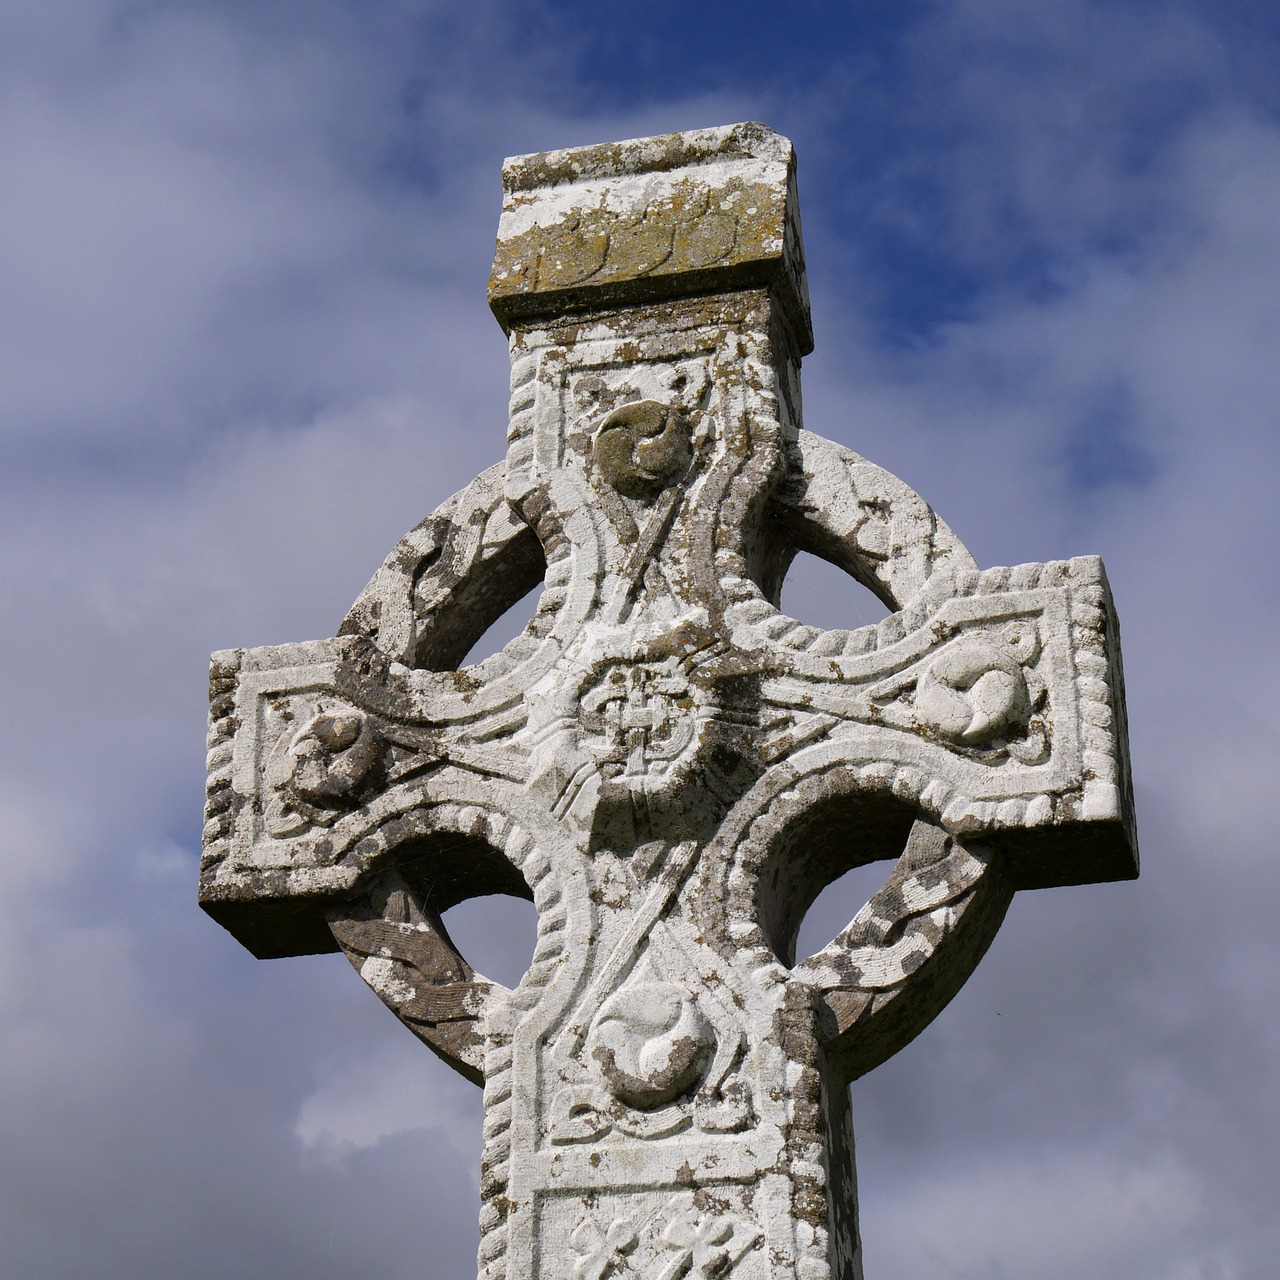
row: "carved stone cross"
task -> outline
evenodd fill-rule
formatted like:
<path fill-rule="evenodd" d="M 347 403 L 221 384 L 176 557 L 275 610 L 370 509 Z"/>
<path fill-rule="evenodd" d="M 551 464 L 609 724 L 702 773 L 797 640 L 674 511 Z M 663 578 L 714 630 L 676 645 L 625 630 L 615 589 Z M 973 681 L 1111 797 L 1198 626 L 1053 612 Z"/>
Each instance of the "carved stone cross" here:
<path fill-rule="evenodd" d="M 1097 558 L 983 570 L 919 495 L 862 457 L 800 429 L 799 359 L 812 345 L 790 143 L 750 124 L 509 160 L 490 302 L 509 337 L 512 368 L 508 456 L 408 533 L 362 594 L 333 640 L 217 653 L 212 662 L 208 811 L 200 902 L 259 957 L 342 949 L 376 993 L 443 1060 L 486 1089 L 479 1272 L 486 1279 L 823 1280 L 861 1276 L 848 1085 L 917 1035 L 960 987 L 990 942 L 1014 890 L 1136 875 L 1117 623 Z M 514 991 L 478 975 L 450 942 L 441 914 L 463 899 L 496 892 L 531 897 L 539 914 L 536 954 Z M 798 550 L 843 568 L 894 610 L 883 622 L 851 631 L 819 630 L 779 611 L 780 583 Z M 819 890 L 850 867 L 890 859 L 886 881 L 826 949 L 795 961 L 798 925 Z M 541 581 L 541 604 L 524 634 L 476 666 L 457 666 L 494 619 Z"/>

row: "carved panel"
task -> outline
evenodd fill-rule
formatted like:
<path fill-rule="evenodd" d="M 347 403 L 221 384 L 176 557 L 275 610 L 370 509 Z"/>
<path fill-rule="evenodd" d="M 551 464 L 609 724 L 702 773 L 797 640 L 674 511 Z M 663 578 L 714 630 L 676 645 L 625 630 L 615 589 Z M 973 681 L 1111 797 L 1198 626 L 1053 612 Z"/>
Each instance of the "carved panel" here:
<path fill-rule="evenodd" d="M 621 1211 L 617 1197 L 603 1196 L 566 1232 L 569 1248 L 558 1256 L 573 1258 L 574 1280 L 602 1280 L 626 1276 L 644 1280 L 714 1280 L 731 1276 L 735 1280 L 760 1280 L 770 1274 L 763 1232 L 746 1208 L 744 1189 L 723 1183 L 698 1193 L 653 1193 L 626 1200 L 627 1210 Z M 541 1208 L 538 1257 L 545 1268 L 557 1254 L 569 1204 L 551 1198 Z"/>

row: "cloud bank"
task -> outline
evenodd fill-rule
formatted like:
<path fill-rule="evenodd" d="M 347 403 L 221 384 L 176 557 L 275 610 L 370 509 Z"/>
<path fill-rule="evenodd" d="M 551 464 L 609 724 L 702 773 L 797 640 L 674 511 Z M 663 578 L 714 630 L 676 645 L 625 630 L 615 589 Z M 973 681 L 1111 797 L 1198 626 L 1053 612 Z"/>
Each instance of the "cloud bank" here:
<path fill-rule="evenodd" d="M 1243 6 L 992 3 L 798 6 L 782 32 L 771 6 L 654 4 L 629 17 L 575 4 L 139 3 L 0 5 L 0 474 L 7 729 L 0 744 L 0 1231 L 7 1274 L 26 1280 L 173 1277 L 472 1274 L 478 1201 L 479 1097 L 393 1023 L 338 956 L 256 963 L 195 908 L 208 651 L 328 635 L 395 539 L 503 450 L 506 347 L 483 302 L 505 154 L 755 117 L 796 140 L 819 350 L 805 363 L 806 424 L 889 467 L 926 496 L 987 565 L 1102 552 L 1123 623 L 1145 876 L 1138 883 L 1023 895 L 972 983 L 926 1034 L 854 1089 L 868 1276 L 1266 1280 L 1277 1256 L 1280 954 L 1273 923 L 1280 881 L 1267 812 L 1277 764 L 1276 407 L 1280 402 L 1280 126 L 1273 77 L 1278 29 Z M 518 907 L 494 920 L 472 905 L 457 929 L 485 967 L 518 971 L 532 936 Z M 800 580 L 787 606 L 831 625 L 861 605 Z M 825 942 L 860 904 L 833 890 L 813 909 L 807 936 Z"/>

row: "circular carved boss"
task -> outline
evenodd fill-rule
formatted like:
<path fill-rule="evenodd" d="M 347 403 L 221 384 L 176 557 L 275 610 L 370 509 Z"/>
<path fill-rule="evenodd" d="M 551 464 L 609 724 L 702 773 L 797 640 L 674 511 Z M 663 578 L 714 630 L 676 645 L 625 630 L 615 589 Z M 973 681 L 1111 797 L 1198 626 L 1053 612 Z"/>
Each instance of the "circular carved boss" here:
<path fill-rule="evenodd" d="M 593 459 L 602 476 L 616 490 L 624 496 L 648 502 L 687 472 L 692 456 L 690 425 L 676 408 L 651 399 L 645 399 L 622 405 L 608 414 L 597 431 L 593 445 Z"/>
<path fill-rule="evenodd" d="M 374 783 L 382 765 L 382 743 L 376 730 L 364 714 L 354 709 L 322 712 L 314 716 L 293 736 L 286 753 L 289 767 L 288 787 L 302 802 L 324 809 L 341 808 L 353 803 Z"/>
<path fill-rule="evenodd" d="M 649 1109 L 669 1103 L 692 1088 L 701 1078 L 715 1044 L 715 1032 L 690 995 L 672 982 L 631 982 L 605 1001 L 589 1032 L 588 1047 L 612 1093 L 624 1104 L 640 1109 Z"/>
<path fill-rule="evenodd" d="M 983 745 L 1004 734 L 1024 727 L 1030 712 L 1030 695 L 1022 667 L 1012 657 L 984 641 L 973 638 L 951 646 L 927 668 L 919 683 L 916 706 L 919 717 L 946 737 L 967 745 Z"/>

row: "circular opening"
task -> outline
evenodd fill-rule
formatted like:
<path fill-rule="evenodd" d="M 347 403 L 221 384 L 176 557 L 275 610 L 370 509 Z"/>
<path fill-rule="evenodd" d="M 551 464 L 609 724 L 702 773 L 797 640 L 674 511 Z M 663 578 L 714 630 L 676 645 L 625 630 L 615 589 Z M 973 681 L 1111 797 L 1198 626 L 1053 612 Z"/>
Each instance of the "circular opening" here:
<path fill-rule="evenodd" d="M 841 773 L 823 780 L 826 794 L 784 825 L 771 842 L 756 879 L 757 918 L 774 953 L 788 968 L 795 963 L 797 938 L 803 921 L 824 890 L 857 868 L 859 873 L 849 886 L 855 895 L 873 879 L 870 891 L 818 945 L 817 950 L 841 930 L 889 874 L 887 863 L 901 856 L 917 814 L 912 807 L 890 796 L 869 794 L 854 789 L 853 778 Z M 824 906 L 820 922 L 831 908 Z"/>
<path fill-rule="evenodd" d="M 442 920 L 454 946 L 478 974 L 511 988 L 518 985 L 531 962 L 536 943 L 537 912 L 530 900 L 505 894 L 491 894 L 463 900 L 443 914 Z"/>
<path fill-rule="evenodd" d="M 474 665 L 497 653 L 526 629 L 537 612 L 541 598 L 543 583 L 539 581 L 492 622 L 474 643 L 458 665 L 462 667 Z"/>
<path fill-rule="evenodd" d="M 813 626 L 828 630 L 852 630 L 878 623 L 891 611 L 872 591 L 843 570 L 814 554 L 802 551 L 795 555 L 785 576 L 781 592 L 781 609 L 788 616 Z"/>
<path fill-rule="evenodd" d="M 407 887 L 424 909 L 437 914 L 448 942 L 477 973 L 508 986 L 517 986 L 533 955 L 538 921 L 531 890 L 517 869 L 493 846 L 477 836 L 440 833 L 408 843 L 396 852 L 395 864 Z"/>
<path fill-rule="evenodd" d="M 795 944 L 795 955 L 798 960 L 811 956 L 823 949 L 847 927 L 857 913 L 883 885 L 890 871 L 889 860 L 881 860 L 855 867 L 834 879 L 819 892 L 800 923 Z"/>
<path fill-rule="evenodd" d="M 441 671 L 473 664 L 494 653 L 519 634 L 537 610 L 546 573 L 546 563 L 541 546 L 532 528 L 525 527 L 489 557 L 479 556 L 455 578 L 449 564 L 434 558 L 423 562 L 413 588 L 416 633 L 413 646 L 413 664 L 419 668 Z"/>

